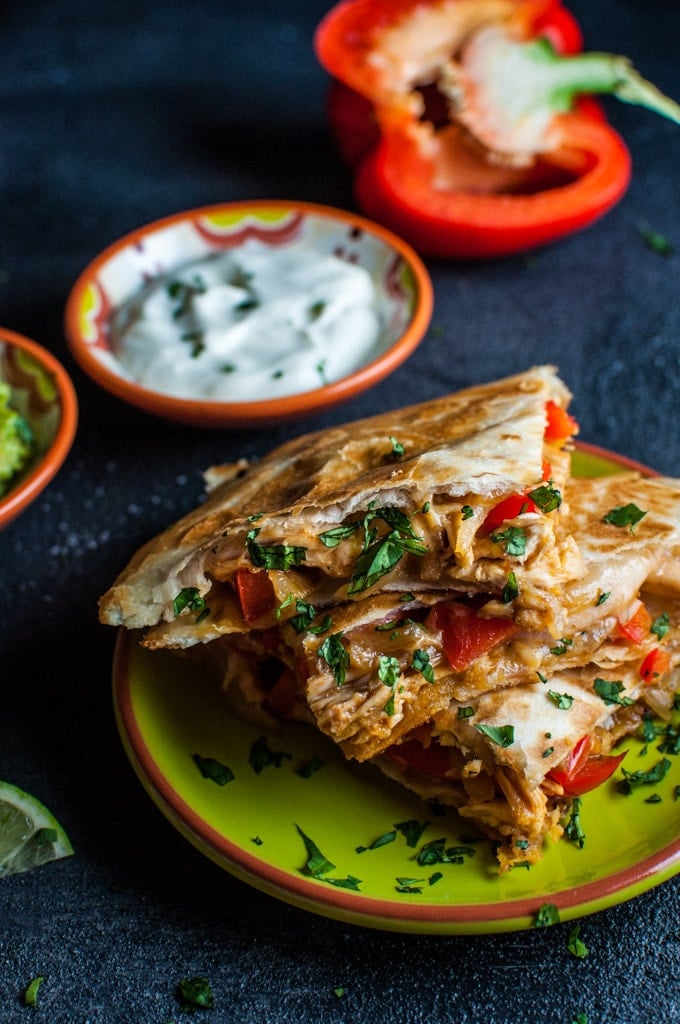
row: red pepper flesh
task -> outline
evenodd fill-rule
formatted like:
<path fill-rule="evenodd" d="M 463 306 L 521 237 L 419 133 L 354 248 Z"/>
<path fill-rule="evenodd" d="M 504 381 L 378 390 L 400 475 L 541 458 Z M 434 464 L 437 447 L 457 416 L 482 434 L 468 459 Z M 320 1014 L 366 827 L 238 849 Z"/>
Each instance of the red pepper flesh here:
<path fill-rule="evenodd" d="M 326 15 L 316 31 L 315 44 L 319 61 L 336 80 L 329 110 L 342 152 L 356 170 L 355 191 L 358 204 L 368 216 L 385 224 L 426 255 L 464 259 L 485 259 L 528 250 L 551 242 L 591 224 L 621 199 L 630 182 L 631 162 L 627 146 L 605 120 L 598 105 L 588 97 L 575 98 L 570 112 L 555 98 L 548 145 L 540 147 L 530 166 L 518 166 L 511 156 L 504 166 L 469 144 L 469 106 L 454 110 L 457 92 L 448 93 L 441 75 L 455 57 L 459 68 L 460 48 L 490 27 L 501 26 L 513 45 L 544 38 L 561 55 L 575 56 L 583 45 L 579 25 L 559 0 L 447 0 L 344 0 Z M 593 91 L 618 91 L 617 75 L 626 75 L 627 62 L 611 57 L 611 64 L 598 67 L 591 79 Z M 630 69 L 635 85 L 642 87 L 636 100 L 678 121 L 680 108 L 662 96 L 657 104 L 644 82 Z M 441 84 L 448 101 L 449 123 L 439 121 L 432 111 L 429 96 Z M 589 73 L 602 55 L 586 55 L 584 66 Z M 573 81 L 570 96 L 590 91 Z"/>
<path fill-rule="evenodd" d="M 442 602 L 432 608 L 426 620 L 426 626 L 433 632 L 441 632 L 442 646 L 451 667 L 455 672 L 463 671 L 476 659 L 514 634 L 517 628 L 512 619 L 498 618 L 485 618 L 477 614 L 474 609 L 456 602 Z"/>

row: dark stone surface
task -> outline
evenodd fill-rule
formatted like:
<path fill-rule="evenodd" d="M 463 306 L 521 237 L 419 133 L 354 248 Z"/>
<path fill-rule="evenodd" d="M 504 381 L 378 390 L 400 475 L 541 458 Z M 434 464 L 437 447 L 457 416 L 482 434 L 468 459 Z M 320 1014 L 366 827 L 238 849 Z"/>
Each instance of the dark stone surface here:
<path fill-rule="evenodd" d="M 159 1024 L 180 1018 L 174 988 L 183 975 L 206 974 L 215 990 L 217 1008 L 200 1019 L 238 1024 L 447 1021 L 453 1024 L 570 1024 L 581 1011 L 592 1024 L 675 1024 L 679 1021 L 680 887 L 677 879 L 582 922 L 591 956 L 580 962 L 566 953 L 567 924 L 532 932 L 470 937 L 429 937 L 382 933 L 318 918 L 250 889 L 201 856 L 157 813 L 134 776 L 116 734 L 109 695 L 113 634 L 97 624 L 96 600 L 139 544 L 193 505 L 201 494 L 201 471 L 212 462 L 259 454 L 293 434 L 510 373 L 539 362 L 555 362 L 573 391 L 583 438 L 673 474 L 680 473 L 680 305 L 678 301 L 680 129 L 648 113 L 607 101 L 607 110 L 632 150 L 635 171 L 630 191 L 614 211 L 588 230 L 535 254 L 474 266 L 430 263 L 437 297 L 433 326 L 419 351 L 388 380 L 335 413 L 276 429 L 246 432 L 204 431 L 153 420 L 98 390 L 72 362 L 62 336 L 63 307 L 75 275 L 100 249 L 142 223 L 187 207 L 242 197 L 292 197 L 352 207 L 351 184 L 328 135 L 324 109 L 326 78 L 312 56 L 312 29 L 330 4 L 312 0 L 255 3 L 28 0 L 5 4 L 0 15 L 0 210 L 0 322 L 50 347 L 72 373 L 82 407 L 78 437 L 65 467 L 42 497 L 0 535 L 1 652 L 0 775 L 41 797 L 59 816 L 76 845 L 76 857 L 0 883 L 0 1020 L 6 1024 L 32 1019 L 58 1024 Z M 648 0 L 573 0 L 590 48 L 624 52 L 666 91 L 680 97 L 677 50 L 680 16 L 677 3 Z M 676 251 L 667 259 L 645 247 L 637 231 L 642 222 L 669 237 Z M 35 974 L 47 975 L 36 1012 L 21 1006 L 21 992 Z"/>

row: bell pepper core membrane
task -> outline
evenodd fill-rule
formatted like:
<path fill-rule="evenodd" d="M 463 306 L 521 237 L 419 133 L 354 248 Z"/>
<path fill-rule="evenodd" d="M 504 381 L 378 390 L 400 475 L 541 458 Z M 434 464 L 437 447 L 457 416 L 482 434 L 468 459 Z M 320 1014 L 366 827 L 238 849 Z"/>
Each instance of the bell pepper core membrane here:
<path fill-rule="evenodd" d="M 466 259 L 489 258 L 532 249 L 589 225 L 621 199 L 630 182 L 631 160 L 626 145 L 590 97 L 601 92 L 646 107 L 680 123 L 680 106 L 638 75 L 625 58 L 599 53 L 581 54 L 581 30 L 572 15 L 556 0 L 345 0 L 326 14 L 315 35 L 316 56 L 334 79 L 328 110 L 343 156 L 354 169 L 356 198 L 364 213 L 396 231 L 424 255 Z"/>

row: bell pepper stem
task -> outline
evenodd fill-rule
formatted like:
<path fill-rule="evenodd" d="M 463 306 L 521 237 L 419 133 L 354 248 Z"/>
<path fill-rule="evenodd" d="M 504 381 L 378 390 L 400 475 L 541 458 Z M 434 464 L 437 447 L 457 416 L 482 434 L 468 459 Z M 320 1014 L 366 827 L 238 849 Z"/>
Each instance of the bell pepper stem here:
<path fill-rule="evenodd" d="M 547 40 L 541 39 L 514 46 L 533 67 L 534 73 L 531 77 L 535 86 L 537 77 L 543 87 L 543 97 L 554 112 L 562 112 L 570 109 L 574 99 L 579 95 L 610 94 L 622 101 L 645 107 L 680 124 L 680 104 L 665 95 L 654 85 L 643 78 L 635 69 L 626 57 L 596 52 L 565 57 L 557 54 Z"/>

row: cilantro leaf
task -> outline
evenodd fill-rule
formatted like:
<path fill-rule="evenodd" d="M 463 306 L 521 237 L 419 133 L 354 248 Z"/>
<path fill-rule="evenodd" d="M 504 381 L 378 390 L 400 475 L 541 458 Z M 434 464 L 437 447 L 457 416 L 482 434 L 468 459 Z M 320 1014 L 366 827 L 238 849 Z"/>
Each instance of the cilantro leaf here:
<path fill-rule="evenodd" d="M 665 756 L 655 765 L 647 771 L 641 770 L 630 772 L 625 769 L 621 769 L 625 778 L 617 784 L 617 790 L 625 795 L 629 795 L 634 787 L 642 785 L 653 785 L 663 780 L 671 766 L 671 763 Z"/>
<path fill-rule="evenodd" d="M 425 830 L 428 826 L 429 822 L 421 822 L 413 819 L 399 823 L 396 823 L 394 827 L 405 837 L 406 845 L 410 848 L 415 848 L 420 840 Z"/>
<path fill-rule="evenodd" d="M 435 679 L 434 670 L 430 662 L 429 656 L 427 652 L 420 649 L 416 649 L 413 654 L 411 666 L 414 670 L 420 672 L 428 683 L 434 683 Z"/>
<path fill-rule="evenodd" d="M 203 778 L 213 781 L 218 785 L 223 786 L 234 779 L 234 774 L 231 768 L 215 759 L 211 757 L 202 757 L 199 753 L 194 753 L 192 757 L 198 768 Z"/>
<path fill-rule="evenodd" d="M 577 923 L 571 930 L 568 936 L 567 943 L 567 949 L 573 956 L 579 959 L 586 958 L 589 954 L 589 949 L 580 937 L 580 927 Z"/>
<path fill-rule="evenodd" d="M 506 604 L 511 602 L 519 596 L 519 588 L 516 577 L 515 572 L 509 572 L 506 583 L 502 591 L 501 598 L 502 602 Z"/>
<path fill-rule="evenodd" d="M 649 631 L 656 635 L 659 640 L 663 639 L 667 633 L 670 627 L 670 622 L 668 613 L 664 611 L 653 621 Z"/>
<path fill-rule="evenodd" d="M 553 925 L 560 921 L 559 908 L 554 904 L 546 902 L 541 905 L 536 915 L 534 923 L 534 927 L 545 927 Z"/>
<path fill-rule="evenodd" d="M 477 724 L 473 727 L 487 737 L 494 743 L 503 747 L 509 747 L 514 741 L 514 726 L 510 724 L 503 725 L 498 727 L 481 724 Z"/>
<path fill-rule="evenodd" d="M 611 681 L 600 678 L 596 678 L 593 683 L 594 691 L 603 700 L 606 705 L 613 705 L 628 706 L 634 703 L 634 700 L 628 697 L 621 697 L 620 694 L 625 689 L 624 684 L 620 681 Z"/>
<path fill-rule="evenodd" d="M 552 481 L 549 482 L 529 492 L 528 497 L 534 502 L 541 512 L 548 513 L 559 508 L 562 502 L 562 495 L 560 491 L 554 487 Z"/>
<path fill-rule="evenodd" d="M 179 616 L 185 609 L 199 613 L 198 621 L 210 612 L 197 587 L 186 587 L 179 591 L 173 601 L 173 612 L 175 617 Z"/>
<path fill-rule="evenodd" d="M 266 737 L 262 736 L 252 744 L 249 756 L 249 764 L 258 776 L 267 767 L 272 766 L 279 768 L 284 760 L 292 760 L 291 755 L 287 752 L 271 750 Z"/>
<path fill-rule="evenodd" d="M 252 563 L 257 567 L 272 570 L 286 571 L 300 564 L 306 560 L 306 547 L 279 544 L 269 545 L 263 545 L 256 542 L 255 538 L 260 532 L 259 527 L 249 531 L 246 537 L 246 547 Z"/>
<path fill-rule="evenodd" d="M 564 831 L 567 838 L 581 849 L 584 848 L 586 837 L 581 824 L 580 814 L 581 810 L 581 801 L 580 797 L 575 797 L 572 802 L 570 815 L 564 827 Z"/>
<path fill-rule="evenodd" d="M 204 977 L 193 977 L 191 978 L 182 978 L 178 984 L 178 995 L 184 1007 L 193 1009 L 197 1008 L 206 1009 L 210 1009 L 214 1008 L 214 997 L 208 980 Z"/>
<path fill-rule="evenodd" d="M 619 527 L 623 527 L 628 526 L 633 534 L 635 525 L 640 522 L 647 513 L 632 503 L 622 506 L 618 506 L 612 509 L 603 517 L 603 521 L 612 525 Z"/>
<path fill-rule="evenodd" d="M 332 671 L 337 685 L 342 687 L 346 680 L 346 672 L 350 662 L 349 654 L 342 641 L 343 633 L 339 632 L 331 635 L 327 637 L 317 650 L 317 655 L 328 664 Z"/>
<path fill-rule="evenodd" d="M 307 859 L 303 871 L 313 877 L 318 877 L 327 873 L 335 869 L 335 865 L 326 858 L 312 839 L 304 833 L 300 826 L 296 824 L 296 828 L 298 833 L 302 839 L 307 853 Z"/>
<path fill-rule="evenodd" d="M 505 553 L 511 556 L 520 556 L 526 554 L 526 531 L 523 527 L 510 526 L 504 530 L 491 533 L 490 538 L 493 543 L 503 543 L 505 546 Z"/>
<path fill-rule="evenodd" d="M 548 690 L 547 695 L 560 710 L 566 710 L 570 709 L 574 701 L 574 697 L 572 695 L 565 693 L 559 693 L 553 690 Z"/>

